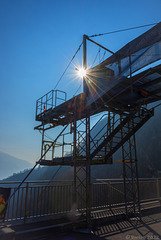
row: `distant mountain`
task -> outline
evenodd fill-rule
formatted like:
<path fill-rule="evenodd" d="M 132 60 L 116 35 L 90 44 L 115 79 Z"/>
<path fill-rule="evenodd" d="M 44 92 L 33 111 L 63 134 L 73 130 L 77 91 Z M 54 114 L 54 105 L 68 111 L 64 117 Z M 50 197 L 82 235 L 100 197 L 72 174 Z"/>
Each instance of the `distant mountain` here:
<path fill-rule="evenodd" d="M 24 169 L 28 169 L 32 167 L 32 164 L 27 161 L 20 159 L 14 157 L 8 154 L 1 152 L 0 153 L 0 180 L 1 180 L 14 174 L 24 170 Z"/>
<path fill-rule="evenodd" d="M 55 166 L 48 166 L 40 167 L 40 166 L 33 170 L 33 171 L 29 176 L 27 179 L 27 181 L 32 181 L 55 180 L 59 181 L 63 180 L 73 180 L 73 172 L 71 168 L 72 167 L 63 166 L 65 167 Z M 5 179 L 5 181 L 22 181 L 26 176 L 30 170 L 29 169 L 27 170 L 21 171 L 20 173 L 14 174 L 11 176 Z"/>

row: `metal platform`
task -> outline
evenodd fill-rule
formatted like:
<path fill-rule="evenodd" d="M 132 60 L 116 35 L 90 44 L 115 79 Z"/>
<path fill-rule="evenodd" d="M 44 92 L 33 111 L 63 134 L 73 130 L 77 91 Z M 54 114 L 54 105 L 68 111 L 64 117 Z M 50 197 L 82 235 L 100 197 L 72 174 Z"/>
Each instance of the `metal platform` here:
<path fill-rule="evenodd" d="M 143 105 L 151 103 L 156 101 L 161 100 L 161 65 L 156 66 L 158 67 L 151 68 L 140 73 L 130 78 L 124 77 L 120 77 L 119 82 L 119 83 L 105 93 L 99 98 L 94 102 L 92 103 L 88 103 L 87 107 L 90 107 L 90 104 L 92 105 L 92 108 L 103 105 L 112 111 L 122 114 L 122 113 L 127 112 L 133 111 L 134 109 L 138 108 Z"/>
<path fill-rule="evenodd" d="M 82 93 L 57 106 L 53 107 L 52 104 L 49 109 L 45 110 L 41 107 L 41 112 L 36 115 L 36 121 L 42 122 L 42 124 L 34 128 L 37 129 L 42 129 L 42 125 L 50 125 L 46 128 L 49 129 L 61 125 L 63 126 L 70 123 L 74 121 L 74 112 L 77 111 L 78 115 L 77 120 L 85 118 L 87 109 L 90 109 L 90 116 L 97 114 L 104 111 L 110 111 L 121 114 L 129 114 L 129 112 L 133 111 L 138 108 L 142 105 L 151 103 L 156 101 L 161 100 L 161 65 L 149 69 L 141 73 L 136 75 L 131 78 L 132 84 L 129 78 L 123 77 L 120 80 L 118 84 L 103 95 L 94 102 L 86 104 L 86 98 L 85 93 Z M 46 102 L 43 103 L 46 105 Z M 45 94 L 48 95 L 49 93 Z"/>

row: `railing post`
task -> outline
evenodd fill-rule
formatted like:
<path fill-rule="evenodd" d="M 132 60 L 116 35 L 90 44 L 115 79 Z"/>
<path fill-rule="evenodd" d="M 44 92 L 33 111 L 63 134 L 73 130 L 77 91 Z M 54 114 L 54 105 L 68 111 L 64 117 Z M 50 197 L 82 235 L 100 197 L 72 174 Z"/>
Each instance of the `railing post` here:
<path fill-rule="evenodd" d="M 24 216 L 24 225 L 26 223 L 27 213 L 27 208 L 28 194 L 28 181 L 26 184 L 26 190 L 25 203 Z"/>
<path fill-rule="evenodd" d="M 111 183 L 109 179 L 108 184 L 108 198 L 109 208 L 111 211 Z"/>
<path fill-rule="evenodd" d="M 160 205 L 161 207 L 161 200 L 159 188 L 159 181 L 160 180 L 156 179 L 156 185 L 157 193 L 157 197 Z"/>

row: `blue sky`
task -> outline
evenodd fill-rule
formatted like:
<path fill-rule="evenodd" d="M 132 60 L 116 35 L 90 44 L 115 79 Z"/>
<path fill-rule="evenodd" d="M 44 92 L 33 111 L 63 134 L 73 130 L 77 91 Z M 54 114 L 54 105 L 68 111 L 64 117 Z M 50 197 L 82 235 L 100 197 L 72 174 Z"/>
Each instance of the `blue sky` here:
<path fill-rule="evenodd" d="M 108 32 L 120 29 L 158 22 L 161 20 L 160 16 L 161 0 L 120 1 L 96 0 L 81 0 L 83 1 L 72 0 L 0 0 L 0 81 L 1 85 L 0 90 L 0 110 L 1 114 L 0 121 L 0 150 L 16 157 L 33 162 L 37 161 L 40 155 L 41 134 L 34 130 L 35 123 L 35 103 L 37 99 L 49 91 L 53 88 L 81 42 L 83 33 L 89 35 L 99 33 Z M 114 52 L 125 44 L 150 28 L 146 28 L 100 37 L 94 39 Z M 72 96 L 80 85 L 80 79 L 76 79 L 74 67 L 73 65 L 57 87 L 56 88 L 67 92 L 69 98 Z M 92 62 L 98 49 L 88 46 L 88 65 Z M 82 63 L 82 53 L 80 52 L 74 62 L 77 65 Z"/>

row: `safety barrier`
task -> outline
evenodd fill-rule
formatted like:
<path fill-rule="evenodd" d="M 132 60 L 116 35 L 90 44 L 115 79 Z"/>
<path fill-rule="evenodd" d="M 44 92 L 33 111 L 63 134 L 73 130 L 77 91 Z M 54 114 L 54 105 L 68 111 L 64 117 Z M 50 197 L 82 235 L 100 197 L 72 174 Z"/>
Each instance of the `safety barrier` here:
<path fill-rule="evenodd" d="M 23 184 L 10 201 L 9 201 L 5 218 L 5 221 L 21 221 L 23 222 L 30 221 L 30 222 L 37 218 L 41 219 L 42 218 L 51 216 L 56 218 L 57 216 L 66 215 L 70 213 L 72 207 L 73 185 L 73 181 L 28 181 Z M 112 208 L 124 204 L 124 194 L 123 179 L 97 179 L 92 183 L 91 190 L 91 210 L 99 209 Z M 150 201 L 157 200 L 161 203 L 160 201 L 161 197 L 161 179 L 151 179 L 139 179 L 140 195 L 140 201 Z M 11 187 L 11 194 L 20 182 L 6 182 L 0 181 L 0 187 Z M 77 209 L 78 211 L 86 208 L 85 207 L 86 203 L 79 202 L 79 198 L 78 196 Z M 84 194 L 81 188 L 80 190 L 80 194 Z"/>

